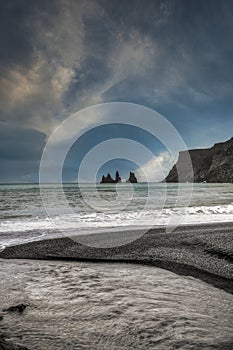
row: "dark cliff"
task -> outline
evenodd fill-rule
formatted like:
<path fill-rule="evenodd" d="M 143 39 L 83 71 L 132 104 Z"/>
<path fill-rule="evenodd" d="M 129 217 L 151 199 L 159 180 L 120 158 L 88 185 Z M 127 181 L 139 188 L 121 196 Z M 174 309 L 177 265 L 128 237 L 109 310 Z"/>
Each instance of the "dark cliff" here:
<path fill-rule="evenodd" d="M 173 167 L 163 182 L 208 182 L 212 183 L 216 182 L 220 183 L 233 182 L 233 137 L 231 139 L 225 142 L 215 144 L 213 147 L 206 149 L 196 149 L 187 151 L 183 151 L 179 153 L 179 157 L 177 163 Z M 193 179 L 191 173 L 186 168 L 185 161 L 185 157 L 187 157 L 187 152 L 189 153 L 191 160 L 193 168 Z M 178 181 L 177 169 L 179 169 L 179 179 Z"/>

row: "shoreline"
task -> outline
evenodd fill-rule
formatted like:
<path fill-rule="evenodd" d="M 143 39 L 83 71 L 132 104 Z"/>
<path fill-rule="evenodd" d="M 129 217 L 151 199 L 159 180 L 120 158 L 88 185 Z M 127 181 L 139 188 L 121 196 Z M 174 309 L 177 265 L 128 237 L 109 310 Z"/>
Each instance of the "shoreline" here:
<path fill-rule="evenodd" d="M 78 237 L 78 242 L 67 237 L 42 240 L 6 247 L 0 254 L 0 258 L 7 259 L 57 260 L 66 261 L 78 261 L 95 263 L 122 263 L 141 264 L 165 269 L 180 275 L 190 276 L 201 280 L 224 290 L 229 293 L 233 294 L 233 223 L 213 223 L 211 224 L 183 225 L 178 227 L 171 233 L 167 233 L 165 228 L 159 227 L 149 231 L 141 237 L 138 237 L 139 232 L 138 230 L 111 232 Z M 122 242 L 122 238 L 127 244 L 111 247 L 112 243 Z M 135 241 L 131 242 L 126 241 L 135 234 Z M 107 247 L 101 247 L 104 243 Z"/>

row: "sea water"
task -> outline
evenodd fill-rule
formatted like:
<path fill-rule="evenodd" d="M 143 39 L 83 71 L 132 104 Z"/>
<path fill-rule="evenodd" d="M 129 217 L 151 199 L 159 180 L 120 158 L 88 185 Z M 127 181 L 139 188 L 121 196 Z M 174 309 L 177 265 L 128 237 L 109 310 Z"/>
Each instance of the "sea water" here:
<path fill-rule="evenodd" d="M 121 184 L 117 185 L 111 184 L 102 185 L 86 184 L 64 184 L 62 189 L 67 200 L 65 203 L 59 186 L 55 184 L 42 185 L 43 193 L 46 193 L 46 203 L 41 199 L 39 184 L 20 184 L 0 185 L 0 247 L 35 240 L 71 234 L 79 234 L 94 233 L 144 227 L 153 227 L 171 224 L 171 217 L 176 223 L 176 217 L 180 220 L 179 224 L 188 224 L 220 222 L 233 222 L 233 184 L 155 184 L 148 184 Z M 119 206 L 114 204 L 119 197 L 121 201 Z M 99 205 L 103 198 L 103 206 Z"/>
<path fill-rule="evenodd" d="M 88 263 L 49 261 L 1 260 L 0 267 L 1 282 L 0 286 L 1 304 L 2 309 L 22 302 L 29 305 L 23 314 L 4 312 L 0 312 L 4 317 L 0 324 L 0 329 L 4 330 L 14 343 L 19 342 L 29 349 L 38 350 L 75 350 L 82 349 L 103 350 L 146 349 L 171 350 L 175 349 L 186 350 L 231 350 L 233 346 L 233 296 L 222 290 L 190 277 L 180 276 L 168 271 L 156 268 L 137 265 Z"/>
<path fill-rule="evenodd" d="M 0 292 L 1 302 L 0 315 L 3 319 L 0 323 L 0 327 L 14 343 L 18 342 L 33 350 L 86 349 L 114 349 L 205 350 L 229 350 L 233 348 L 233 295 L 189 276 L 179 276 L 171 272 L 153 267 L 127 264 L 110 264 L 51 261 L 21 260 L 0 260 Z M 103 232 L 135 227 L 147 226 L 151 223 L 157 225 L 165 225 L 173 214 L 183 217 L 183 223 L 233 222 L 232 194 L 233 184 L 194 184 L 190 203 L 180 206 L 182 201 L 177 201 L 178 184 L 150 184 L 150 202 L 145 206 L 148 195 L 148 184 L 125 185 L 98 185 L 98 194 L 94 185 L 86 184 L 81 190 L 77 184 L 67 184 L 63 186 L 68 205 L 72 208 L 72 213 L 66 213 L 66 206 L 57 185 L 43 185 L 49 199 L 45 206 L 42 200 L 38 184 L 23 185 L 1 185 L 0 228 L 0 240 L 2 247 L 27 241 L 48 238 L 72 231 L 83 233 Z M 101 197 L 110 203 L 118 196 L 119 190 L 128 206 L 114 210 L 111 205 L 98 209 Z M 20 303 L 29 304 L 23 314 L 5 312 L 1 310 Z M 182 195 L 189 194 L 192 188 L 191 184 L 182 184 Z M 54 214 L 49 218 L 47 209 Z"/>

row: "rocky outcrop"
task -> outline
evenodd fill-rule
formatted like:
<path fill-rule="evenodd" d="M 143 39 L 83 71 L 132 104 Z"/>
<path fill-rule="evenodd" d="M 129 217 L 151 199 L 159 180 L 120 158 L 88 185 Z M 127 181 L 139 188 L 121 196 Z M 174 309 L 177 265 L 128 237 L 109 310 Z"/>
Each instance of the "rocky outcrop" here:
<path fill-rule="evenodd" d="M 187 151 L 183 151 L 179 153 L 179 157 L 177 163 L 173 167 L 166 178 L 165 177 L 164 182 L 196 182 L 219 183 L 233 183 L 233 137 L 231 139 L 225 142 L 216 144 L 212 147 L 207 149 L 196 149 Z M 191 159 L 193 170 L 193 175 L 187 167 L 186 161 L 188 153 Z M 178 178 L 178 174 L 177 169 L 179 169 L 179 180 Z"/>
<path fill-rule="evenodd" d="M 115 178 L 115 183 L 121 182 L 121 178 L 118 171 L 116 171 Z"/>
<path fill-rule="evenodd" d="M 30 305 L 26 304 L 20 303 L 22 304 L 15 305 L 17 306 L 12 306 L 8 308 L 3 310 L 4 311 L 10 312 L 14 312 L 23 313 L 25 309 Z"/>
<path fill-rule="evenodd" d="M 134 173 L 132 172 L 130 172 L 130 175 L 128 180 L 126 181 L 129 183 L 137 183 L 137 179 Z"/>
<path fill-rule="evenodd" d="M 119 172 L 117 171 L 116 170 L 115 179 L 112 178 L 109 172 L 106 177 L 103 174 L 102 179 L 100 183 L 116 183 L 121 182 L 121 177 L 119 176 Z"/>
<path fill-rule="evenodd" d="M 118 171 L 116 171 L 115 178 L 114 180 L 110 174 L 109 172 L 107 175 L 107 176 L 102 175 L 102 179 L 100 183 L 102 184 L 107 183 L 117 183 L 121 182 L 121 178 Z M 137 183 L 137 179 L 134 173 L 132 172 L 131 171 L 128 179 L 127 182 L 133 183 Z"/>
<path fill-rule="evenodd" d="M 106 177 L 105 177 L 103 174 L 102 179 L 100 183 L 114 183 L 114 181 L 110 174 L 108 173 Z"/>

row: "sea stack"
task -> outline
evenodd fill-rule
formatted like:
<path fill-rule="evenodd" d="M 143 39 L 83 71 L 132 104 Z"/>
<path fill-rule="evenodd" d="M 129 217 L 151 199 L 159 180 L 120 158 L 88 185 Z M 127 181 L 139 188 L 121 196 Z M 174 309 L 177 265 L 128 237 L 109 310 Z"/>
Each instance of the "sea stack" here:
<path fill-rule="evenodd" d="M 127 179 L 128 184 L 129 182 L 132 183 L 137 183 L 137 179 L 134 173 L 132 172 L 130 172 L 130 175 L 128 181 Z"/>
<path fill-rule="evenodd" d="M 100 183 L 114 183 L 114 181 L 109 172 L 106 177 L 104 176 L 103 174 L 102 179 Z"/>
<path fill-rule="evenodd" d="M 115 183 L 121 182 L 121 178 L 118 171 L 116 171 L 115 178 Z"/>
<path fill-rule="evenodd" d="M 117 183 L 121 182 L 121 178 L 118 171 L 117 170 L 115 174 L 115 178 L 114 180 L 110 174 L 110 173 L 106 174 L 108 175 L 106 176 L 103 175 L 101 180 L 100 182 L 101 184 L 110 183 Z M 131 183 L 137 183 L 137 179 L 134 173 L 132 172 L 131 171 L 128 179 L 126 182 Z"/>
<path fill-rule="evenodd" d="M 103 174 L 102 179 L 100 183 L 102 184 L 103 183 L 116 183 L 121 182 L 121 178 L 118 171 L 116 171 L 115 178 L 114 180 L 110 174 L 109 172 L 106 177 Z"/>

